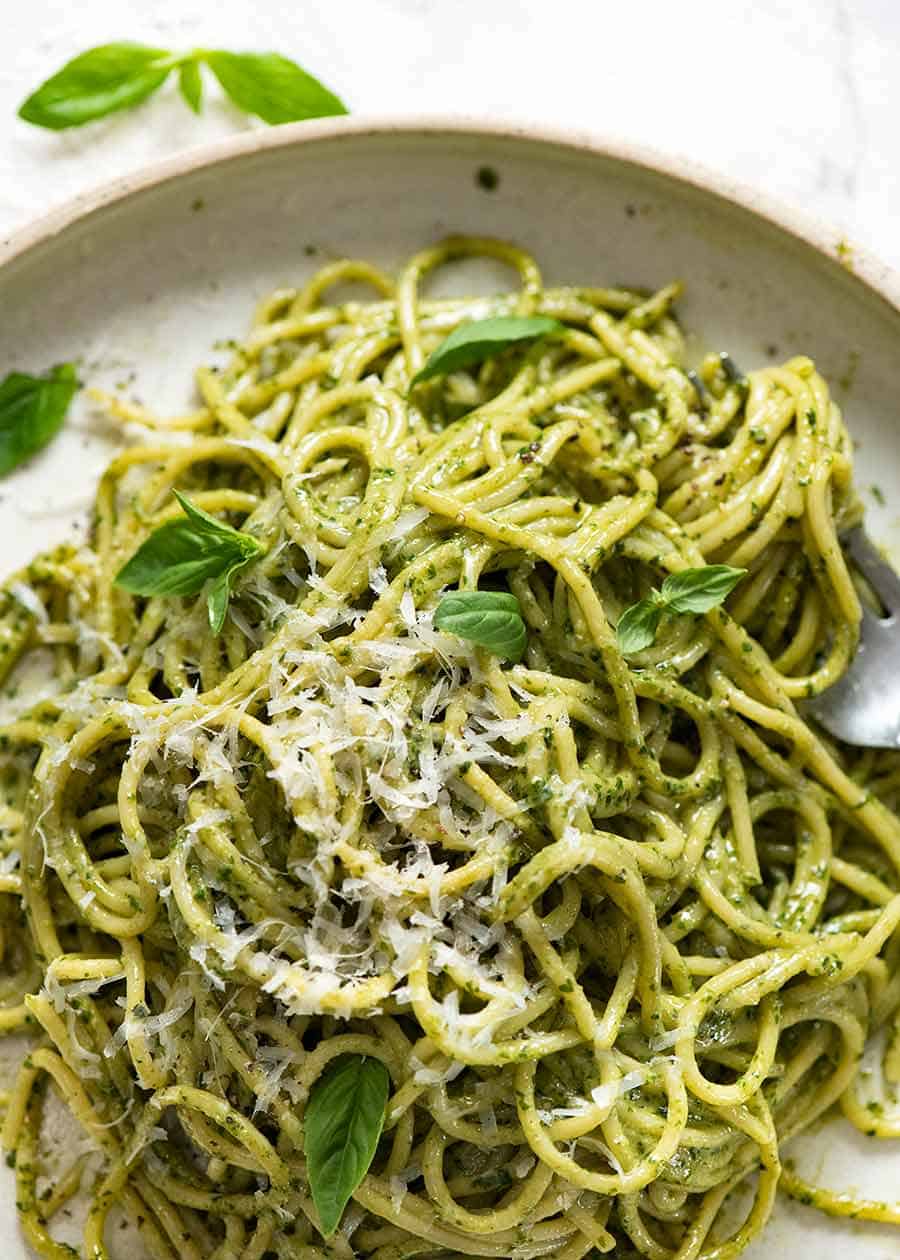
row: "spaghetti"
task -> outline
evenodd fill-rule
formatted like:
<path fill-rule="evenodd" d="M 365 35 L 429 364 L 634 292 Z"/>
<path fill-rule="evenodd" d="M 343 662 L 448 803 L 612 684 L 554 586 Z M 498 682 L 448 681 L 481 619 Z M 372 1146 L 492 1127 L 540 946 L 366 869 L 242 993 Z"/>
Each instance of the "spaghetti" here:
<path fill-rule="evenodd" d="M 880 1137 L 900 1137 L 900 1114 L 862 1096 L 857 1077 L 863 1047 L 883 1033 L 886 1094 L 900 1081 L 900 759 L 835 745 L 802 718 L 802 700 L 839 678 L 856 648 L 861 594 L 838 536 L 858 519 L 848 436 L 824 381 L 805 357 L 735 379 L 714 356 L 687 375 L 670 286 L 650 296 L 610 288 L 544 288 L 533 259 L 497 240 L 452 239 L 411 259 L 395 282 L 364 262 L 325 266 L 304 288 L 273 293 L 224 369 L 198 371 L 199 409 L 169 421 L 114 398 L 111 413 L 154 432 L 116 456 L 100 481 L 90 544 L 47 553 L 7 583 L 0 599 L 0 663 L 8 688 L 2 735 L 3 1031 L 37 1034 L 7 1100 L 4 1142 L 15 1158 L 21 1228 L 41 1257 L 72 1255 L 56 1225 L 83 1192 L 83 1256 L 117 1257 L 108 1215 L 123 1211 L 158 1260 L 460 1256 L 579 1259 L 593 1251 L 668 1260 L 735 1257 L 765 1225 L 779 1184 L 828 1211 L 897 1222 L 900 1209 L 817 1190 L 781 1167 L 781 1145 L 838 1102 L 853 1124 Z M 392 1079 L 383 1135 L 372 1165 L 328 1244 L 319 1235 L 302 1152 L 306 1099 L 329 1063 L 348 1052 L 379 1058 Z M 152 530 L 178 514 L 172 491 L 261 541 L 266 554 L 237 576 L 223 634 L 210 634 L 204 598 L 135 598 L 115 586 L 114 576 Z M 614 631 L 622 611 L 670 574 L 715 561 L 749 570 L 724 610 L 666 619 L 652 647 L 623 658 Z M 564 334 L 514 348 L 474 368 L 407 388 L 432 349 L 465 319 L 537 313 L 564 322 Z M 433 627 L 433 610 L 447 589 L 510 591 L 528 626 L 525 658 L 515 665 Z M 507 295 L 455 300 L 421 293 L 434 269 L 474 254 L 510 265 L 521 284 Z M 76 1146 L 54 1164 L 47 1117 L 60 1100 L 102 1161 Z M 751 1205 L 736 1219 L 725 1198 L 755 1172 Z M 370 286 L 370 300 L 339 297 L 345 282 Z"/>

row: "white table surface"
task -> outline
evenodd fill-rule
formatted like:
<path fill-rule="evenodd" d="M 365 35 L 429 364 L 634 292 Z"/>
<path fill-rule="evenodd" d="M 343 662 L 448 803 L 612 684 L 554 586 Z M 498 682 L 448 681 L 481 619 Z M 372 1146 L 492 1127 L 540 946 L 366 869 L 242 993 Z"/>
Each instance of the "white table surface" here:
<path fill-rule="evenodd" d="M 3 6 L 3 57 L 0 72 L 0 234 L 75 193 L 162 156 L 251 125 L 210 90 L 206 115 L 199 120 L 187 113 L 171 82 L 154 101 L 136 111 L 65 134 L 44 133 L 16 119 L 15 110 L 25 94 L 73 54 L 97 43 L 126 37 L 176 49 L 196 45 L 280 50 L 294 57 L 340 94 L 354 113 L 473 113 L 587 128 L 683 153 L 829 220 L 843 234 L 900 267 L 900 239 L 893 214 L 899 204 L 900 0 L 620 0 L 190 0 L 11 0 Z"/>

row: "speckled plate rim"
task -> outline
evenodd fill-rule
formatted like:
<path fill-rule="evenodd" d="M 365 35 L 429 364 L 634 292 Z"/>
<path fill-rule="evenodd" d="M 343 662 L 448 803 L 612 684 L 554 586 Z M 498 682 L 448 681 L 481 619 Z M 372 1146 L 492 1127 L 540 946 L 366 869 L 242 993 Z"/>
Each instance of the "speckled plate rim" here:
<path fill-rule="evenodd" d="M 383 139 L 391 135 L 434 140 L 454 136 L 535 143 L 575 154 L 619 162 L 695 190 L 742 211 L 818 253 L 830 266 L 840 269 L 895 312 L 900 312 L 900 272 L 854 242 L 849 247 L 843 234 L 828 223 L 677 153 L 669 153 L 613 135 L 584 130 L 549 127 L 539 122 L 497 120 L 475 116 L 382 116 L 377 114 L 302 122 L 252 130 L 208 144 L 193 146 L 172 157 L 151 164 L 84 191 L 0 240 L 0 269 L 17 260 L 106 209 L 201 170 L 227 166 L 248 156 L 338 141 L 344 137 Z"/>

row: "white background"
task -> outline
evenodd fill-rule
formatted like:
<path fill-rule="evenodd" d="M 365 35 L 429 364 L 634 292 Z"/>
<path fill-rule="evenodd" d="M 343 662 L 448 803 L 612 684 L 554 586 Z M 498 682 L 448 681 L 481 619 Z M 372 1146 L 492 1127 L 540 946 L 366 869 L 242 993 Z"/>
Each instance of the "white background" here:
<path fill-rule="evenodd" d="M 5 0 L 2 9 L 3 60 L 0 81 L 0 232 L 11 229 L 75 192 L 152 160 L 250 125 L 210 90 L 206 117 L 190 116 L 170 84 L 155 101 L 131 114 L 62 135 L 41 132 L 15 119 L 15 109 L 26 93 L 73 54 L 95 44 L 125 37 L 176 49 L 196 45 L 277 50 L 292 56 L 342 96 L 354 113 L 476 113 L 590 129 L 684 153 L 829 220 L 854 243 L 866 245 L 900 267 L 900 235 L 896 221 L 900 197 L 900 0 L 316 0 Z"/>

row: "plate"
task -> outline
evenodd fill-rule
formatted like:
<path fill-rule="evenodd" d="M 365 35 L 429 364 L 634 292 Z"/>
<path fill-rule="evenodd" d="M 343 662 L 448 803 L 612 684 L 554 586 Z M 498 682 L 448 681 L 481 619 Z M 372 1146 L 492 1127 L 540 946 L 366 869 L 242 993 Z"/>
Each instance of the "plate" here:
<path fill-rule="evenodd" d="M 448 233 L 497 235 L 517 241 L 536 255 L 548 280 L 657 286 L 677 276 L 688 284 L 680 309 L 685 326 L 747 367 L 802 352 L 814 357 L 843 403 L 857 448 L 857 476 L 875 538 L 900 558 L 900 429 L 896 415 L 896 367 L 900 333 L 900 279 L 835 235 L 693 166 L 615 142 L 472 122 L 340 121 L 256 131 L 180 157 L 84 197 L 0 245 L 0 374 L 77 358 L 87 383 L 124 390 L 164 411 L 187 403 L 193 367 L 214 355 L 214 343 L 244 331 L 256 299 L 278 285 L 293 284 L 329 259 L 350 254 L 389 266 Z M 117 433 L 80 397 L 64 433 L 45 453 L 0 485 L 0 569 L 4 574 L 78 528 Z M 900 1179 L 900 1146 L 869 1141 L 835 1120 L 794 1145 L 802 1170 L 828 1184 L 895 1200 Z M 896 1255 L 897 1233 L 875 1225 L 831 1221 L 808 1209 L 783 1202 L 763 1241 L 744 1254 L 751 1260 L 828 1247 L 847 1260 L 885 1260 Z M 5 1260 L 26 1258 L 15 1220 L 13 1179 L 4 1170 L 0 1183 L 0 1249 Z M 495 277 L 475 269 L 455 285 L 495 285 Z"/>

